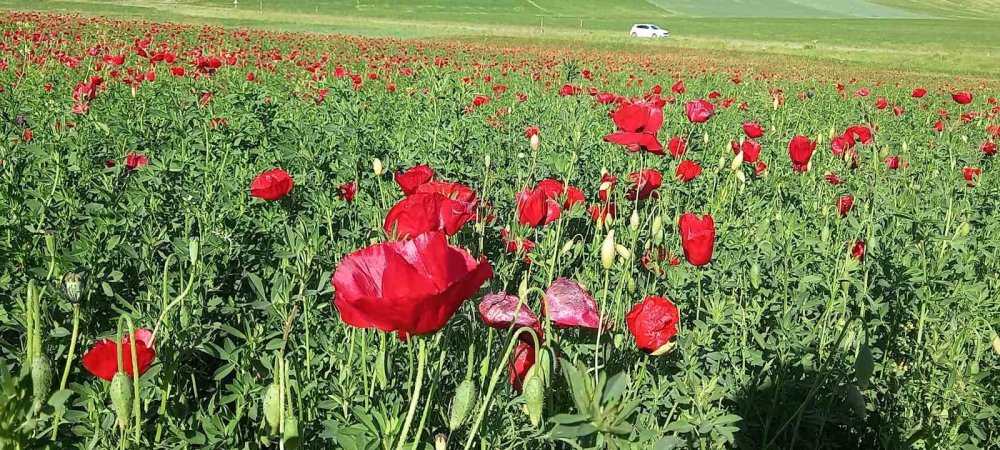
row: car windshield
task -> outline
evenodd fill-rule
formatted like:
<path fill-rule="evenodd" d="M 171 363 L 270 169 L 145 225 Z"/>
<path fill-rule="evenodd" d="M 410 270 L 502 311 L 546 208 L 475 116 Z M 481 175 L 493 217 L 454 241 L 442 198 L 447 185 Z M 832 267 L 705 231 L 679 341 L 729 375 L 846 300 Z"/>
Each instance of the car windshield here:
<path fill-rule="evenodd" d="M 652 29 L 658 29 L 656 30 L 661 29 L 658 26 L 654 25 L 649 25 L 649 28 Z"/>

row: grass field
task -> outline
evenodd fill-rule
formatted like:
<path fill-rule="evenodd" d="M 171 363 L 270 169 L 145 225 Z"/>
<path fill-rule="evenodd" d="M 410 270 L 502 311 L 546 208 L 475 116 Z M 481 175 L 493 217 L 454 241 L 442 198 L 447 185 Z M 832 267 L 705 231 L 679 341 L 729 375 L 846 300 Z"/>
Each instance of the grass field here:
<path fill-rule="evenodd" d="M 411 38 L 458 39 L 468 42 L 504 42 L 510 45 L 544 45 L 648 53 L 721 51 L 725 54 L 704 54 L 731 63 L 749 64 L 845 66 L 922 74 L 957 75 L 996 79 L 1000 74 L 1000 28 L 992 24 L 1000 9 L 998 0 L 913 1 L 907 0 L 864 0 L 810 1 L 770 0 L 762 2 L 709 0 L 652 1 L 624 0 L 609 2 L 594 0 L 502 0 L 482 3 L 453 0 L 360 1 L 338 0 L 243 1 L 236 9 L 226 0 L 157 1 L 153 0 L 68 0 L 54 1 L 0 0 L 0 8 L 100 14 L 126 18 L 258 27 L 279 30 Z M 672 31 L 672 37 L 664 42 L 637 42 L 624 36 L 630 24 L 641 21 L 656 22 Z"/>

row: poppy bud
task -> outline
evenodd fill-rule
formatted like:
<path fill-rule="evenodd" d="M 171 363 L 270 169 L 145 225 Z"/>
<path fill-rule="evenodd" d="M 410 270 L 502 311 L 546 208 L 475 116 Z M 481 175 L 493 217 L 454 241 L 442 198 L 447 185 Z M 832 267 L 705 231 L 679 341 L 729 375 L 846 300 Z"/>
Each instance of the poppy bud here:
<path fill-rule="evenodd" d="M 491 158 L 489 154 L 485 155 L 485 167 L 488 169 L 490 167 L 491 163 Z"/>
<path fill-rule="evenodd" d="M 780 104 L 778 97 L 775 97 L 772 105 L 774 110 L 777 110 Z"/>
<path fill-rule="evenodd" d="M 564 244 L 559 253 L 560 256 L 564 255 L 572 250 L 574 246 L 575 242 L 575 240 L 571 239 Z"/>
<path fill-rule="evenodd" d="M 375 177 L 379 177 L 384 173 L 385 169 L 382 162 L 379 158 L 374 158 L 373 161 L 373 170 Z"/>
<path fill-rule="evenodd" d="M 707 132 L 706 131 L 703 135 L 703 142 L 706 144 L 710 143 L 709 142 L 709 136 Z"/>
<path fill-rule="evenodd" d="M 294 450 L 299 446 L 300 442 L 299 423 L 296 416 L 290 411 L 286 412 L 286 413 L 282 439 L 284 442 L 284 449 Z"/>
<path fill-rule="evenodd" d="M 540 146 L 540 138 L 538 134 L 535 134 L 531 136 L 529 143 L 531 149 L 536 152 L 539 150 Z"/>
<path fill-rule="evenodd" d="M 266 388 L 262 402 L 263 411 L 265 422 L 273 434 L 279 428 L 280 415 L 281 391 L 278 383 L 274 382 Z"/>
<path fill-rule="evenodd" d="M 189 241 L 189 260 L 192 265 L 195 264 L 198 259 L 199 247 L 199 240 L 196 238 L 194 238 Z"/>
<path fill-rule="evenodd" d="M 528 278 L 526 275 L 521 281 L 518 288 L 518 296 L 521 300 L 527 298 L 528 286 Z"/>
<path fill-rule="evenodd" d="M 827 225 L 822 229 L 821 234 L 821 241 L 825 243 L 829 241 L 831 233 L 830 227 Z"/>
<path fill-rule="evenodd" d="M 440 433 L 435 435 L 435 439 L 434 450 L 447 450 L 447 436 Z"/>
<path fill-rule="evenodd" d="M 836 135 L 836 128 L 833 126 L 831 126 L 829 137 L 832 140 Z"/>
<path fill-rule="evenodd" d="M 524 159 L 526 156 L 524 152 L 519 152 L 517 155 L 519 159 Z"/>
<path fill-rule="evenodd" d="M 662 219 L 660 215 L 656 215 L 652 222 L 651 229 L 651 233 L 655 236 L 659 235 L 663 229 L 663 224 Z"/>
<path fill-rule="evenodd" d="M 67 273 L 63 279 L 64 292 L 71 303 L 76 304 L 78 303 L 81 295 L 82 277 L 76 273 Z"/>
<path fill-rule="evenodd" d="M 666 343 L 654 351 L 649 355 L 654 356 L 660 356 L 665 354 L 671 351 L 676 345 L 676 341 L 672 340 Z"/>
<path fill-rule="evenodd" d="M 907 152 L 908 150 L 908 143 L 904 141 L 902 144 L 902 148 L 903 152 Z"/>
<path fill-rule="evenodd" d="M 637 209 L 633 209 L 630 219 L 630 227 L 633 231 L 637 230 L 640 224 L 640 220 L 639 215 L 637 211 Z"/>
<path fill-rule="evenodd" d="M 738 170 L 734 172 L 736 177 L 741 183 L 745 184 L 746 182 L 746 177 L 742 170 Z"/>
<path fill-rule="evenodd" d="M 960 237 L 967 237 L 970 231 L 970 224 L 967 222 L 963 222 L 958 228 L 956 234 Z"/>
<path fill-rule="evenodd" d="M 52 367 L 47 357 L 43 355 L 39 354 L 34 356 L 31 367 L 31 377 L 33 389 L 34 411 L 38 412 L 46 401 L 51 390 L 53 373 Z"/>
<path fill-rule="evenodd" d="M 110 396 L 112 407 L 115 412 L 118 426 L 124 431 L 127 426 L 131 412 L 132 400 L 132 391 L 131 380 L 125 372 L 118 372 L 114 376 L 110 385 Z"/>
<path fill-rule="evenodd" d="M 993 336 L 991 343 L 993 349 L 999 356 L 1000 354 L 1000 336 L 998 336 L 994 331 Z"/>
<path fill-rule="evenodd" d="M 457 388 L 453 397 L 449 419 L 449 430 L 454 431 L 460 428 L 465 422 L 469 414 L 474 407 L 476 402 L 477 390 L 474 382 L 470 379 L 465 379 Z"/>
<path fill-rule="evenodd" d="M 600 256 L 602 265 L 606 270 L 610 270 L 613 265 L 616 249 L 614 237 L 614 230 L 610 230 L 603 242 L 600 249 Z"/>
<path fill-rule="evenodd" d="M 855 414 L 860 418 L 864 418 L 867 414 L 864 396 L 863 396 L 858 388 L 853 385 L 849 385 L 847 389 L 847 403 Z"/>
<path fill-rule="evenodd" d="M 744 154 L 742 150 L 735 155 L 730 165 L 730 169 L 734 171 L 738 170 L 744 162 Z"/>
<path fill-rule="evenodd" d="M 968 136 L 962 134 L 961 139 L 963 142 L 964 143 L 968 143 Z"/>
<path fill-rule="evenodd" d="M 533 427 L 538 427 L 541 422 L 544 405 L 544 383 L 541 375 L 536 371 L 534 365 L 527 373 L 523 389 L 524 405 L 524 409 L 528 416 L 531 422 Z"/>
<path fill-rule="evenodd" d="M 631 258 L 631 252 L 624 246 L 620 244 L 616 244 L 615 246 L 615 250 L 618 255 L 622 258 L 626 260 L 632 259 Z"/>
<path fill-rule="evenodd" d="M 726 165 L 725 157 L 723 156 L 721 157 L 720 158 L 718 164 L 717 171 L 721 171 Z"/>
<path fill-rule="evenodd" d="M 629 293 L 635 293 L 637 289 L 637 285 L 634 279 L 630 275 L 629 277 L 626 286 Z"/>
<path fill-rule="evenodd" d="M 866 345 L 862 344 L 854 364 L 855 370 L 855 376 L 858 388 L 864 390 L 868 388 L 869 381 L 874 371 L 874 363 L 872 354 L 870 348 Z"/>

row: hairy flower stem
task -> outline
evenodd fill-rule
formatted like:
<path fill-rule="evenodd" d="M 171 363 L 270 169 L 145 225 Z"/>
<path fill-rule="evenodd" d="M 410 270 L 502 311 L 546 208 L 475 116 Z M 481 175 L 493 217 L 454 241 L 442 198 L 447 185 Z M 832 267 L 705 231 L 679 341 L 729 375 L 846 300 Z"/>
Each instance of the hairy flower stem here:
<path fill-rule="evenodd" d="M 404 422 L 400 437 L 395 450 L 402 450 L 408 437 L 410 427 L 414 418 L 422 386 L 427 357 L 426 341 L 420 339 L 419 346 L 418 365 L 415 384 L 411 394 L 411 400 L 408 412 Z"/>
<path fill-rule="evenodd" d="M 602 312 L 607 303 L 610 275 L 610 270 L 604 270 L 604 290 L 601 302 L 598 306 L 598 325 L 597 336 L 595 345 L 594 366 L 594 372 L 595 384 L 598 383 L 599 373 L 600 346 L 603 329 L 603 321 Z"/>
<path fill-rule="evenodd" d="M 69 374 L 74 358 L 76 344 L 79 332 L 80 312 L 79 304 L 73 304 L 73 324 L 70 343 L 67 354 L 66 361 L 60 383 L 59 390 L 65 390 Z M 53 426 L 51 435 L 51 439 L 56 440 L 62 415 L 61 411 L 55 414 L 53 421 Z"/>

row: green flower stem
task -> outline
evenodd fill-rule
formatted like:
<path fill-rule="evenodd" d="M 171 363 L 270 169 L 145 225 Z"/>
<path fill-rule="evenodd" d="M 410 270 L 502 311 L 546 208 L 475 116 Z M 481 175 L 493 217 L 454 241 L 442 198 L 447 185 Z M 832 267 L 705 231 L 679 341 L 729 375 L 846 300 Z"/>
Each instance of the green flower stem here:
<path fill-rule="evenodd" d="M 395 450 L 402 450 L 408 437 L 410 427 L 412 423 L 416 410 L 423 382 L 425 368 L 426 364 L 427 354 L 426 342 L 421 339 L 418 344 L 419 348 L 418 365 L 417 369 L 416 380 L 411 395 L 411 400 L 408 412 L 404 422 L 400 437 Z"/>

